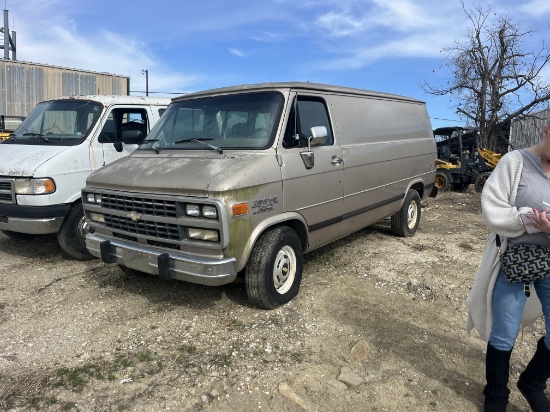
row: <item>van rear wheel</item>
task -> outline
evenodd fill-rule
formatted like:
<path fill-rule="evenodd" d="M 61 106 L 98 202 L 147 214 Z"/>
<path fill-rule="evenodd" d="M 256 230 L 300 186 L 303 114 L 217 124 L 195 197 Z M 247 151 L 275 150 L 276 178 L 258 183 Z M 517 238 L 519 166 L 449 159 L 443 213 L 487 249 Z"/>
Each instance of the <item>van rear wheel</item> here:
<path fill-rule="evenodd" d="M 288 227 L 280 226 L 269 230 L 262 234 L 255 245 L 250 256 L 245 272 L 245 281 L 247 294 L 252 304 L 260 309 L 274 309 L 292 300 L 298 293 L 302 277 L 303 263 L 302 245 L 298 236 L 295 231 Z"/>
<path fill-rule="evenodd" d="M 391 229 L 393 234 L 402 237 L 408 237 L 413 236 L 416 232 L 420 222 L 421 212 L 421 200 L 417 190 L 408 190 L 405 200 L 400 211 L 391 217 Z"/>
<path fill-rule="evenodd" d="M 71 207 L 69 214 L 64 221 L 57 235 L 58 242 L 63 250 L 71 257 L 78 260 L 90 260 L 95 257 L 87 250 L 85 242 L 86 233 L 88 232 L 88 224 L 85 218 L 82 203 L 79 201 Z"/>

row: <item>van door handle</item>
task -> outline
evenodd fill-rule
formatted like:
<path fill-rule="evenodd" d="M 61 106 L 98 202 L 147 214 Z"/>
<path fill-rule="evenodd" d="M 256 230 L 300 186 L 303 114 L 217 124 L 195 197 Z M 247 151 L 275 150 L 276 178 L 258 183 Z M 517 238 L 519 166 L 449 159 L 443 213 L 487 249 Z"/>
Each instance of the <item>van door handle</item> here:
<path fill-rule="evenodd" d="M 341 158 L 333 157 L 332 161 L 331 159 L 331 164 L 338 166 L 339 165 L 343 162 L 343 159 Z"/>

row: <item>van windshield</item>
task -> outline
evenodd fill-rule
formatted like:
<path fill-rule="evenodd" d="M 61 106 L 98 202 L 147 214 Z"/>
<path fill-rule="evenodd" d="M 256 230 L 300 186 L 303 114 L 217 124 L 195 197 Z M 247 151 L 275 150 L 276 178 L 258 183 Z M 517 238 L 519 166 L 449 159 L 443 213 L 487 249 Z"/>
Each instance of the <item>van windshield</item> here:
<path fill-rule="evenodd" d="M 275 132 L 283 101 L 283 96 L 277 92 L 266 92 L 218 96 L 206 98 L 185 100 L 171 103 L 167 109 L 141 146 L 139 150 L 160 150 L 164 149 L 173 150 L 198 150 L 247 149 L 257 149 L 266 148 L 271 142 Z"/>
<path fill-rule="evenodd" d="M 103 105 L 97 102 L 82 100 L 53 100 L 39 103 L 29 115 L 10 137 L 4 144 L 62 145 L 69 146 L 80 144 L 88 135 L 102 112 Z"/>

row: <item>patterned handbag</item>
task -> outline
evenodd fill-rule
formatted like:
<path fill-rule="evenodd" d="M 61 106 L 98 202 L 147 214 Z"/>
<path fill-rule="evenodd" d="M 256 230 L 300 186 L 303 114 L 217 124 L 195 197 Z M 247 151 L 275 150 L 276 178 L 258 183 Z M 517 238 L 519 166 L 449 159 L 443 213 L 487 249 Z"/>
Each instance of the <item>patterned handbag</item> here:
<path fill-rule="evenodd" d="M 511 283 L 523 283 L 526 296 L 530 296 L 530 283 L 550 276 L 550 249 L 540 245 L 514 244 L 507 248 L 505 252 L 501 254 L 500 246 L 501 244 L 500 237 L 496 234 L 496 242 L 501 262 L 506 280 Z"/>

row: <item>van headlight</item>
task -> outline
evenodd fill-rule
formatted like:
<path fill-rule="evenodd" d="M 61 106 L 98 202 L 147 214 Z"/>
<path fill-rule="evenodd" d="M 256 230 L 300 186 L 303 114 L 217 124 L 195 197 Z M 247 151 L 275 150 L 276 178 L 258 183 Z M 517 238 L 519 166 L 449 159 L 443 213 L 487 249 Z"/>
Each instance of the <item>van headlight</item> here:
<path fill-rule="evenodd" d="M 86 193 L 86 199 L 88 203 L 92 203 L 101 204 L 102 202 L 102 198 L 101 194 L 95 193 Z"/>
<path fill-rule="evenodd" d="M 218 219 L 218 214 L 216 206 L 211 205 L 185 204 L 185 212 L 187 216 L 196 217 L 203 217 L 209 219 Z"/>
<path fill-rule="evenodd" d="M 96 222 L 101 223 L 105 223 L 105 218 L 104 214 L 91 212 L 90 211 L 89 216 L 90 220 Z"/>
<path fill-rule="evenodd" d="M 218 216 L 216 207 L 211 205 L 204 205 L 202 209 L 202 213 L 203 217 L 211 219 L 217 219 Z"/>
<path fill-rule="evenodd" d="M 213 230 L 209 230 L 197 228 L 187 228 L 187 234 L 188 238 L 192 239 L 208 241 L 217 242 L 219 241 L 219 236 L 217 231 Z"/>
<path fill-rule="evenodd" d="M 55 192 L 56 188 L 55 184 L 53 180 L 49 178 L 43 178 L 37 179 L 31 178 L 33 179 L 16 179 L 14 182 L 15 193 L 19 195 L 34 195 L 49 194 Z"/>

